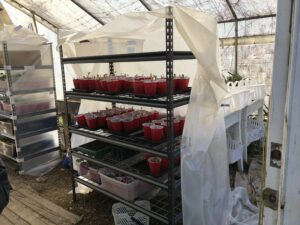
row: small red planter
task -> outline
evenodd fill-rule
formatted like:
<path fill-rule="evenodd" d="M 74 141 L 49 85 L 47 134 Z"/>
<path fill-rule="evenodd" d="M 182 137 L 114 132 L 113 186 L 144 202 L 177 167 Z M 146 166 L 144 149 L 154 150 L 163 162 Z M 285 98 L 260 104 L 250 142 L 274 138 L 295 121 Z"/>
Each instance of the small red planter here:
<path fill-rule="evenodd" d="M 108 92 L 115 94 L 117 94 L 121 92 L 122 85 L 122 81 L 117 79 L 115 80 L 109 80 L 105 83 L 107 83 L 107 88 Z"/>
<path fill-rule="evenodd" d="M 157 95 L 166 95 L 167 91 L 167 84 L 165 79 L 160 79 L 162 80 L 158 80 L 157 83 Z"/>
<path fill-rule="evenodd" d="M 169 170 L 168 169 L 169 162 L 167 158 L 162 158 L 161 169 L 165 170 Z"/>
<path fill-rule="evenodd" d="M 113 131 L 111 121 L 112 117 L 107 117 L 106 119 L 107 127 L 109 131 Z"/>
<path fill-rule="evenodd" d="M 88 80 L 86 79 L 78 79 L 80 89 L 85 90 L 89 90 Z"/>
<path fill-rule="evenodd" d="M 95 91 L 97 89 L 96 84 L 97 86 L 97 81 L 94 79 L 89 79 L 88 82 L 88 90 L 91 91 Z"/>
<path fill-rule="evenodd" d="M 160 143 L 162 142 L 164 137 L 163 126 L 157 125 L 152 125 L 150 126 L 151 132 L 151 139 L 153 143 Z"/>
<path fill-rule="evenodd" d="M 151 157 L 147 159 L 148 165 L 149 168 L 151 173 L 152 173 L 152 175 L 156 176 L 160 174 L 161 169 L 161 165 L 162 159 L 159 157 Z"/>
<path fill-rule="evenodd" d="M 176 119 L 175 120 L 174 118 L 173 123 L 174 136 L 176 136 L 180 135 L 180 120 Z"/>
<path fill-rule="evenodd" d="M 149 115 L 147 113 L 143 113 L 140 117 L 140 122 L 141 124 L 145 123 L 149 121 Z"/>
<path fill-rule="evenodd" d="M 162 125 L 160 124 L 164 121 L 160 120 L 152 120 L 152 123 L 156 125 Z"/>
<path fill-rule="evenodd" d="M 182 135 L 183 131 L 185 122 L 185 118 L 183 117 L 181 117 L 180 120 L 180 132 Z"/>
<path fill-rule="evenodd" d="M 151 123 L 144 123 L 142 124 L 144 133 L 144 138 L 147 140 L 151 140 L 151 131 L 150 126 L 153 124 Z"/>
<path fill-rule="evenodd" d="M 150 112 L 149 116 L 149 120 L 154 120 L 159 119 L 160 115 L 158 111 L 154 111 Z"/>
<path fill-rule="evenodd" d="M 177 78 L 177 89 L 179 92 L 183 92 L 187 90 L 189 82 L 189 78 L 187 77 L 179 77 L 181 78 Z"/>
<path fill-rule="evenodd" d="M 96 116 L 92 114 L 89 114 L 85 116 L 86 121 L 88 128 L 92 130 L 96 130 L 98 128 L 97 123 L 97 118 Z"/>
<path fill-rule="evenodd" d="M 153 97 L 157 95 L 157 83 L 156 81 L 146 80 L 144 82 L 144 87 L 145 95 L 152 97 Z"/>
<path fill-rule="evenodd" d="M 102 91 L 108 91 L 107 83 L 107 79 L 103 79 L 101 82 Z"/>
<path fill-rule="evenodd" d="M 173 78 L 173 92 L 177 91 L 178 89 L 178 79 L 177 78 Z"/>
<path fill-rule="evenodd" d="M 79 114 L 81 115 L 77 115 L 75 118 L 76 122 L 77 122 L 78 126 L 83 127 L 85 127 L 87 125 L 86 122 L 85 115 L 83 114 Z"/>
<path fill-rule="evenodd" d="M 106 122 L 106 115 L 103 113 L 99 113 L 97 116 L 97 124 L 99 128 L 105 128 L 107 123 Z"/>
<path fill-rule="evenodd" d="M 80 89 L 80 83 L 79 79 L 73 79 L 74 88 L 76 89 Z"/>
<path fill-rule="evenodd" d="M 137 130 L 141 127 L 140 115 L 139 117 L 139 115 L 135 115 L 134 118 L 134 129 Z"/>
<path fill-rule="evenodd" d="M 144 85 L 144 81 L 142 80 L 135 80 L 134 83 L 134 94 L 138 95 L 142 95 L 145 94 Z"/>
<path fill-rule="evenodd" d="M 135 129 L 135 123 L 133 118 L 128 117 L 126 118 L 125 118 L 122 120 L 123 126 L 125 133 L 128 133 L 126 134 L 133 132 Z"/>
<path fill-rule="evenodd" d="M 101 91 L 102 91 L 102 83 L 101 85 L 102 81 L 103 80 L 99 79 L 97 80 L 96 81 L 96 90 Z"/>
<path fill-rule="evenodd" d="M 116 133 L 123 133 L 123 128 L 121 119 L 117 118 L 113 118 L 112 117 L 111 122 L 112 131 Z"/>

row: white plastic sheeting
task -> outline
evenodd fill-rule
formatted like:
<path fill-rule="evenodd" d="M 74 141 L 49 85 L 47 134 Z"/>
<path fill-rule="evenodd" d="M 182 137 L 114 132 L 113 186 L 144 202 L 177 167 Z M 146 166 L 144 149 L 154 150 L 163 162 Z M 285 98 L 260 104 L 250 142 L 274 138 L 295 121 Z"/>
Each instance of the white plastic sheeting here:
<path fill-rule="evenodd" d="M 251 219 L 257 212 L 253 209 L 250 214 L 239 216 L 237 212 L 243 208 L 238 206 L 243 201 L 236 200 L 237 198 L 232 198 L 229 183 L 228 154 L 226 146 L 225 128 L 223 110 L 219 107 L 227 92 L 225 85 L 220 75 L 219 52 L 219 45 L 216 20 L 209 16 L 186 8 L 173 6 L 173 17 L 175 21 L 174 32 L 174 50 L 191 50 L 197 59 L 197 63 L 185 61 L 175 62 L 174 67 L 175 74 L 179 71 L 189 75 L 193 81 L 191 97 L 186 116 L 186 125 L 184 129 L 181 154 L 182 158 L 182 187 L 183 217 L 185 225 L 207 225 L 250 224 L 241 222 Z M 79 34 L 61 33 L 61 43 L 64 43 L 65 56 L 80 56 L 85 55 L 122 53 L 144 51 L 156 51 L 165 49 L 165 20 L 166 14 L 164 9 L 147 13 L 132 13 L 118 17 L 110 23 L 96 31 L 85 35 Z M 137 63 L 115 63 L 115 69 L 120 73 L 138 74 L 143 73 L 165 74 L 165 62 L 139 62 Z M 96 65 L 74 67 L 74 77 L 79 76 L 91 70 L 95 73 L 109 69 L 102 66 L 96 69 Z M 97 110 L 102 104 L 89 101 L 82 101 L 80 113 Z M 71 144 L 74 146 L 90 140 L 73 135 Z M 82 40 L 90 40 L 90 43 L 77 43 Z M 186 113 L 185 109 L 181 108 L 180 113 Z M 134 48 L 127 46 L 135 42 Z M 128 44 L 121 44 L 125 40 Z M 232 208 L 235 202 L 236 208 Z"/>

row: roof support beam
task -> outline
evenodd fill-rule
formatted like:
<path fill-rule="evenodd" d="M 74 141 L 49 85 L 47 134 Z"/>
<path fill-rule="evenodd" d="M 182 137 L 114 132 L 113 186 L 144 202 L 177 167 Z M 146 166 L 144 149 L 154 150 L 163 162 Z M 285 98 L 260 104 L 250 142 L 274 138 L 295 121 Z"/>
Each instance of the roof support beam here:
<path fill-rule="evenodd" d="M 105 22 L 102 20 L 98 18 L 84 7 L 79 3 L 74 0 L 70 0 L 82 10 L 98 22 L 102 25 L 105 25 Z"/>
<path fill-rule="evenodd" d="M 218 21 L 219 24 L 226 23 L 231 23 L 236 21 L 237 20 L 238 22 L 250 20 L 254 20 L 258 19 L 269 18 L 276 17 L 276 14 L 271 14 L 269 15 L 264 15 L 254 16 L 242 18 L 233 19 L 221 21 Z"/>
<path fill-rule="evenodd" d="M 235 27 L 235 74 L 238 74 L 238 19 L 236 14 L 229 0 L 226 0 L 226 2 L 231 12 L 233 17 L 234 17 Z"/>
<path fill-rule="evenodd" d="M 32 11 L 27 8 L 21 4 L 14 0 L 5 0 L 5 2 L 6 2 L 12 6 L 16 8 L 28 16 L 31 17 L 33 16 Z M 41 16 L 35 13 L 34 13 L 36 21 L 40 22 L 41 23 L 54 32 L 57 33 L 58 27 Z"/>
<path fill-rule="evenodd" d="M 273 34 L 269 35 L 264 35 L 246 36 L 238 37 L 238 45 L 255 45 L 266 44 L 270 44 L 275 43 L 275 35 Z M 220 47 L 231 46 L 235 46 L 235 37 L 230 37 L 232 38 L 220 38 Z"/>
<path fill-rule="evenodd" d="M 150 5 L 144 0 L 139 0 L 139 1 L 148 11 L 152 11 L 152 9 Z"/>

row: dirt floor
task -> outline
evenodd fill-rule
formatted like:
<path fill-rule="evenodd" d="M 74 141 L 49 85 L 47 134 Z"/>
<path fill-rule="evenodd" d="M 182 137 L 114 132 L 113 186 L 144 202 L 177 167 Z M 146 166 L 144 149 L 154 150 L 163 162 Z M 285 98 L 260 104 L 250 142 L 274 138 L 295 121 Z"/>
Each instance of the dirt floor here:
<path fill-rule="evenodd" d="M 65 169 L 60 165 L 48 174 L 44 176 L 45 181 L 38 181 L 36 177 L 24 176 L 19 175 L 17 171 L 17 166 L 11 160 L 4 160 L 8 169 L 9 177 L 13 187 L 17 187 L 28 186 L 37 192 L 43 197 L 78 215 L 83 216 L 83 220 L 78 224 L 83 225 L 114 225 L 113 219 L 111 213 L 111 206 L 115 201 L 95 191 L 85 195 L 79 194 L 77 196 L 77 202 L 73 203 L 71 194 L 67 194 L 71 191 L 71 184 L 70 171 L 69 169 Z M 261 160 L 261 152 L 257 146 L 252 146 L 249 150 L 249 163 L 254 159 L 258 159 Z M 234 165 L 230 167 L 230 183 L 232 188 L 234 188 L 237 167 Z M 161 223 L 151 220 L 151 225 L 158 225 Z M 248 171 L 249 164 L 245 164 L 246 173 Z M 256 196 L 252 196 L 249 192 L 249 196 L 252 201 Z"/>
<path fill-rule="evenodd" d="M 90 193 L 86 195 L 77 194 L 77 202 L 73 203 L 72 199 L 72 195 L 68 193 L 71 189 L 70 171 L 59 166 L 45 176 L 46 180 L 38 182 L 35 177 L 25 176 L 24 175 L 20 176 L 17 172 L 17 166 L 9 160 L 4 160 L 8 171 L 10 181 L 13 187 L 29 186 L 37 192 L 43 197 L 49 200 L 78 215 L 83 215 L 83 220 L 78 224 L 83 225 L 114 225 L 113 219 L 111 213 L 111 207 L 114 202 L 113 200 L 99 193 L 95 192 Z"/>

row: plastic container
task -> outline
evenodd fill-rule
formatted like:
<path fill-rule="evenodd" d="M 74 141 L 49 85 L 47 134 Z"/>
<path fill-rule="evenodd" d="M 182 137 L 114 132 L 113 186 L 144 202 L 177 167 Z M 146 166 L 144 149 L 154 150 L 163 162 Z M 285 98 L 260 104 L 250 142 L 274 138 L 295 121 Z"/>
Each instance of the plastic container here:
<path fill-rule="evenodd" d="M 9 103 L 2 101 L 1 100 L 3 111 L 7 112 L 11 112 L 12 108 L 11 110 L 11 105 Z"/>
<path fill-rule="evenodd" d="M 98 113 L 97 116 L 97 126 L 100 128 L 106 128 L 107 126 L 106 120 L 106 116 L 105 113 Z"/>
<path fill-rule="evenodd" d="M 89 90 L 88 80 L 86 79 L 78 79 L 78 81 L 80 89 L 85 90 Z"/>
<path fill-rule="evenodd" d="M 74 156 L 72 156 L 73 166 L 73 170 L 77 171 L 78 173 L 80 169 L 80 164 L 83 160 L 84 159 L 80 159 Z"/>
<path fill-rule="evenodd" d="M 110 80 L 107 80 L 107 88 L 108 92 L 115 94 L 121 93 L 122 87 L 122 85 L 123 81 L 118 79 L 114 79 Z"/>
<path fill-rule="evenodd" d="M 133 118 L 131 117 L 126 117 L 128 118 L 124 118 L 122 121 L 123 126 L 125 133 L 130 133 L 134 131 L 135 129 L 135 122 Z"/>
<path fill-rule="evenodd" d="M 123 133 L 123 128 L 121 119 L 113 117 L 111 120 L 111 127 L 113 132 L 116 133 Z"/>
<path fill-rule="evenodd" d="M 175 120 L 174 118 L 173 123 L 174 136 L 176 136 L 180 135 L 180 120 L 176 119 Z"/>
<path fill-rule="evenodd" d="M 158 143 L 162 142 L 162 141 L 164 137 L 163 126 L 157 125 L 152 125 L 150 126 L 151 132 L 151 139 L 153 143 Z"/>
<path fill-rule="evenodd" d="M 144 89 L 145 95 L 153 97 L 157 95 L 157 83 L 156 81 L 146 80 L 144 82 Z"/>
<path fill-rule="evenodd" d="M 86 119 L 85 120 L 85 115 L 84 114 L 80 114 L 76 116 L 75 115 L 75 119 L 76 121 L 78 126 L 83 127 L 87 126 Z"/>
<path fill-rule="evenodd" d="M 149 114 L 147 113 L 142 113 L 140 116 L 140 122 L 141 124 L 145 123 L 149 121 Z"/>
<path fill-rule="evenodd" d="M 98 91 L 102 91 L 103 90 L 102 87 L 101 82 L 103 81 L 101 79 L 97 79 L 96 81 L 95 79 L 96 90 Z"/>
<path fill-rule="evenodd" d="M 73 79 L 74 88 L 76 89 L 80 89 L 80 81 L 77 79 Z"/>
<path fill-rule="evenodd" d="M 101 82 L 101 86 L 103 91 L 108 91 L 107 83 L 107 79 L 103 79 Z"/>
<path fill-rule="evenodd" d="M 87 114 L 86 116 L 85 114 L 85 118 L 87 126 L 89 129 L 94 130 L 98 129 L 97 122 L 97 117 L 95 115 L 91 114 Z"/>
<path fill-rule="evenodd" d="M 165 79 L 160 79 L 162 80 L 158 80 L 157 83 L 157 95 L 166 95 L 167 91 L 167 84 Z"/>
<path fill-rule="evenodd" d="M 144 123 L 142 124 L 144 133 L 144 138 L 147 140 L 151 140 L 151 131 L 150 126 L 153 124 L 151 123 Z"/>
<path fill-rule="evenodd" d="M 93 91 L 97 90 L 97 83 L 96 79 L 89 79 L 88 82 L 88 89 L 89 91 Z"/>
<path fill-rule="evenodd" d="M 161 169 L 165 170 L 169 170 L 168 169 L 169 162 L 167 158 L 162 158 L 161 167 Z"/>
<path fill-rule="evenodd" d="M 89 175 L 88 175 L 91 181 L 92 181 L 98 184 L 101 184 L 101 180 L 99 172 L 99 169 L 91 167 L 89 167 L 89 172 L 88 170 Z"/>
<path fill-rule="evenodd" d="M 87 162 L 85 161 L 84 161 L 80 163 L 79 168 L 79 172 L 78 170 L 79 175 L 83 176 L 88 178 L 89 166 Z"/>
<path fill-rule="evenodd" d="M 114 203 L 112 207 L 112 213 L 114 220 L 115 225 L 137 225 L 137 223 L 132 220 L 133 216 L 140 224 L 145 225 L 149 225 L 150 219 L 149 221 L 149 216 L 148 216 L 137 211 L 121 203 Z M 142 201 L 136 201 L 135 204 L 138 205 L 147 210 L 150 210 L 150 202 L 145 200 L 140 200 Z"/>
<path fill-rule="evenodd" d="M 0 131 L 5 134 L 13 135 L 14 133 L 12 120 L 4 119 L 5 120 L 1 120 L 0 123 Z"/>
<path fill-rule="evenodd" d="M 130 201 L 133 200 L 150 189 L 150 185 L 148 184 L 142 184 L 144 188 L 142 188 L 141 187 L 141 183 L 145 183 L 138 180 L 135 180 L 129 184 L 121 182 L 104 174 L 103 170 L 100 170 L 99 172 L 102 184 L 102 188 L 118 196 Z M 144 187 L 148 187 L 149 188 L 146 188 Z"/>
<path fill-rule="evenodd" d="M 149 169 L 152 175 L 156 176 L 160 174 L 161 168 L 162 158 L 158 157 L 149 157 L 147 160 Z"/>
<path fill-rule="evenodd" d="M 14 157 L 16 156 L 16 149 L 14 141 L 4 137 L 1 137 L 0 140 L 0 153 L 2 153 L 2 154 L 7 156 Z"/>
<path fill-rule="evenodd" d="M 160 115 L 158 111 L 151 111 L 149 114 L 149 120 L 152 120 L 150 121 L 154 120 L 159 119 Z"/>
<path fill-rule="evenodd" d="M 106 149 L 107 145 L 107 144 L 104 143 L 99 141 L 92 141 L 92 142 L 85 144 L 82 145 L 77 147 L 76 149 L 81 152 L 90 156 L 91 157 L 98 158 L 102 158 L 109 150 Z"/>
<path fill-rule="evenodd" d="M 152 123 L 156 125 L 162 125 L 160 124 L 164 121 L 160 120 L 152 120 Z"/>
<path fill-rule="evenodd" d="M 189 78 L 187 77 L 179 77 L 181 78 L 177 78 L 177 83 L 176 81 L 177 89 L 179 92 L 183 92 L 187 90 L 189 82 Z"/>
<path fill-rule="evenodd" d="M 135 80 L 134 83 L 134 94 L 139 95 L 143 95 L 145 94 L 144 85 L 144 81 L 142 80 Z"/>

